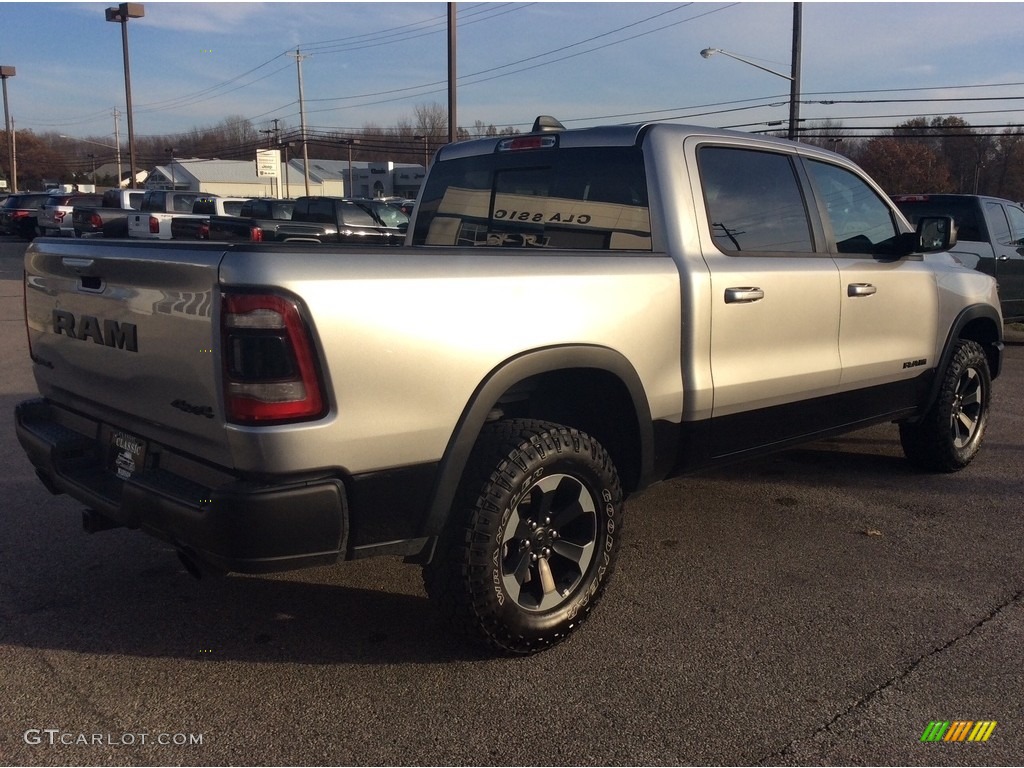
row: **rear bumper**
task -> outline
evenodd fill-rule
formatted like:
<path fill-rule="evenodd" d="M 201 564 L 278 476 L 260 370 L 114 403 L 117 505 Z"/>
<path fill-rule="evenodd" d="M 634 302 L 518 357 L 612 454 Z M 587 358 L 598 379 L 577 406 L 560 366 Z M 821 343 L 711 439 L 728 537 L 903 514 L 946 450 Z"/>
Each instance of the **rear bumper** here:
<path fill-rule="evenodd" d="M 175 454 L 158 445 L 149 444 L 144 467 L 123 481 L 110 468 L 110 427 L 37 398 L 20 404 L 15 409 L 17 437 L 44 484 L 54 493 L 67 493 L 115 524 L 138 529 L 162 539 L 191 557 L 222 570 L 249 573 L 262 573 L 334 563 L 345 556 L 348 532 L 348 508 L 344 484 L 334 477 L 304 478 L 281 477 L 261 482 L 243 479 Z"/>

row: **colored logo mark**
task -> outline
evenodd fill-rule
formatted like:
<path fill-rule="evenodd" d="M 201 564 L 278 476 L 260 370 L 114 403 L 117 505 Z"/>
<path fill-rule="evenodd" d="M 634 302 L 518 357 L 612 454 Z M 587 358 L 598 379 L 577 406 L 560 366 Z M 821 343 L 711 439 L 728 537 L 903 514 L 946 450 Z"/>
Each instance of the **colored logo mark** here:
<path fill-rule="evenodd" d="M 987 741 L 997 725 L 997 721 L 930 721 L 919 740 L 923 742 L 937 742 L 941 741 L 950 742 L 980 742 Z"/>

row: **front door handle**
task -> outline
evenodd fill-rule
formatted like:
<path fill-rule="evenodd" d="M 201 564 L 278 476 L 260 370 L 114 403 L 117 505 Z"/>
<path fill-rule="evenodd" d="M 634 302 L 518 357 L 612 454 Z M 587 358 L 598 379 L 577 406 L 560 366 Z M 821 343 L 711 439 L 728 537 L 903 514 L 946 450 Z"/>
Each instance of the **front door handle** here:
<path fill-rule="evenodd" d="M 854 283 L 848 285 L 848 297 L 870 296 L 876 293 L 877 289 L 874 285 L 866 283 Z"/>
<path fill-rule="evenodd" d="M 734 287 L 725 289 L 725 303 L 750 303 L 764 299 L 764 291 L 756 287 Z"/>

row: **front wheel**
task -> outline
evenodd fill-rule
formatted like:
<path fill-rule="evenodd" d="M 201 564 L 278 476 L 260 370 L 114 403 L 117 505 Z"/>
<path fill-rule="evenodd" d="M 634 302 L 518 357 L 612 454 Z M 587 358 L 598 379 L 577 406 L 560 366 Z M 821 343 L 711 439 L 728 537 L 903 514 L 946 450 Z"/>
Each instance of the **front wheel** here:
<path fill-rule="evenodd" d="M 487 426 L 479 438 L 433 560 L 423 571 L 426 590 L 455 628 L 471 640 L 506 653 L 531 654 L 563 640 L 589 614 L 607 582 L 617 550 L 623 501 L 618 475 L 606 450 L 589 435 L 557 424 L 516 419 Z"/>
<path fill-rule="evenodd" d="M 968 465 L 979 450 L 987 423 L 991 394 L 991 377 L 987 359 L 981 346 L 975 341 L 959 341 L 942 376 L 939 395 L 924 418 L 917 422 L 900 424 L 900 437 L 905 456 L 916 466 L 933 471 L 954 472 Z"/>

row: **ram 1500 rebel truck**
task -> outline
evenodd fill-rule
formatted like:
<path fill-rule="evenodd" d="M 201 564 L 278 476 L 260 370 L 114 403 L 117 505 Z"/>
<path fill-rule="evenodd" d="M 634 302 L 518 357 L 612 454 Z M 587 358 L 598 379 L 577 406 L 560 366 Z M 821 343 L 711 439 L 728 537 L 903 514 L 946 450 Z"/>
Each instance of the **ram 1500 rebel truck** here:
<path fill-rule="evenodd" d="M 1003 327 L 994 280 L 941 252 L 953 243 L 952 219 L 923 217 L 914 231 L 883 191 L 848 159 L 811 146 L 734 132 L 661 123 L 564 131 L 552 120 L 539 120 L 534 133 L 453 143 L 436 152 L 403 248 L 337 248 L 322 245 L 124 242 L 39 239 L 25 253 L 25 307 L 31 358 L 40 396 L 16 407 L 16 434 L 46 488 L 81 500 L 87 531 L 127 525 L 169 542 L 188 566 L 261 573 L 387 553 L 422 566 L 427 591 L 457 631 L 503 653 L 529 654 L 561 641 L 585 620 L 607 585 L 621 540 L 624 499 L 665 478 L 883 422 L 895 422 L 906 457 L 917 467 L 950 473 L 976 458 L 988 421 L 992 382 L 1001 371 Z"/>
<path fill-rule="evenodd" d="M 1004 321 L 1024 321 L 1024 205 L 1009 200 L 988 196 L 945 194 L 923 195 L 900 195 L 892 199 L 913 225 L 922 216 L 952 216 L 957 227 L 957 243 L 951 250 L 954 256 L 968 266 L 996 277 Z"/>
<path fill-rule="evenodd" d="M 99 207 L 83 206 L 75 206 L 71 214 L 74 233 L 75 237 L 89 237 L 100 236 L 114 238 L 124 238 L 128 236 L 127 219 L 128 215 L 139 210 L 144 194 L 144 190 L 128 189 L 112 189 L 104 192 Z"/>

